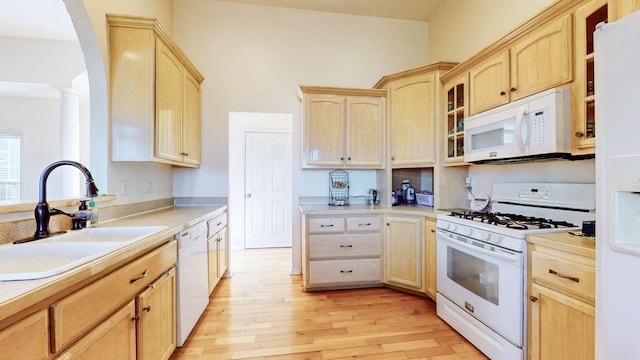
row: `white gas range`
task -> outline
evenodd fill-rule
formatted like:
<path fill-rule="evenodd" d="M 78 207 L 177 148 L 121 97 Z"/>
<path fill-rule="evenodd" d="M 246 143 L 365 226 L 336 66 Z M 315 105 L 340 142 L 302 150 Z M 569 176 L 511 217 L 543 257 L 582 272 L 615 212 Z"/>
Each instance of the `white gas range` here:
<path fill-rule="evenodd" d="M 579 230 L 583 221 L 595 220 L 595 184 L 537 183 L 499 183 L 493 185 L 491 199 L 491 212 L 479 212 L 457 209 L 446 215 L 439 215 L 437 221 L 437 314 L 484 353 L 492 359 L 524 359 L 526 352 L 526 264 L 527 258 L 525 236 L 535 234 Z"/>

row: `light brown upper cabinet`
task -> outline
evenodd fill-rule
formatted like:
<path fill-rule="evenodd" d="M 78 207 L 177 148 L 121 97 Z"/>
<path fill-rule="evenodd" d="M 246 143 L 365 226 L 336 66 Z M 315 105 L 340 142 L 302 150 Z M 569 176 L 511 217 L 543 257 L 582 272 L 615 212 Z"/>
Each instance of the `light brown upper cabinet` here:
<path fill-rule="evenodd" d="M 366 169 L 384 169 L 384 157 L 385 145 L 384 140 L 385 106 L 386 90 L 381 90 L 299 86 L 299 96 L 302 100 L 303 112 L 303 168 L 343 168 Z"/>
<path fill-rule="evenodd" d="M 572 33 L 573 25 L 571 13 L 554 19 L 516 40 L 507 48 L 488 57 L 472 67 L 469 71 L 470 99 L 469 114 L 473 115 L 509 102 L 573 81 L 573 48 Z"/>
<path fill-rule="evenodd" d="M 200 163 L 201 124 L 200 107 L 201 101 L 200 84 L 203 80 L 202 76 L 156 19 L 114 15 L 106 15 L 109 24 L 112 151 L 112 161 L 143 161 L 158 162 L 187 167 L 198 167 Z"/>
<path fill-rule="evenodd" d="M 615 21 L 619 19 L 636 11 L 640 10 L 640 0 L 610 0 L 609 3 L 609 15 L 611 21 Z"/>
<path fill-rule="evenodd" d="M 469 98 L 467 75 L 466 73 L 450 80 L 443 84 L 443 90 L 446 103 L 446 111 L 444 117 L 445 130 L 443 139 L 445 148 L 444 160 L 446 165 L 450 166 L 455 165 L 467 165 L 464 162 L 464 120 L 468 115 L 468 108 L 466 99 Z"/>
<path fill-rule="evenodd" d="M 573 118 L 573 129 L 572 154 L 593 154 L 595 150 L 595 110 L 596 102 L 594 78 L 594 41 L 593 33 L 597 24 L 608 20 L 608 6 L 606 0 L 592 0 L 582 7 L 576 10 L 576 79 L 574 89 L 574 104 L 575 114 Z"/>
<path fill-rule="evenodd" d="M 379 88 L 386 88 L 388 92 L 388 103 L 389 149 L 388 156 L 392 167 L 396 168 L 430 166 L 436 163 L 437 145 L 437 121 L 440 117 L 439 97 L 440 87 L 440 75 L 453 67 L 454 63 L 436 63 L 383 77 L 374 87 Z"/>
<path fill-rule="evenodd" d="M 469 71 L 469 82 L 471 89 L 469 103 L 469 112 L 473 115 L 509 102 L 509 91 L 510 87 L 509 78 L 509 51 L 503 51 L 483 61 Z"/>

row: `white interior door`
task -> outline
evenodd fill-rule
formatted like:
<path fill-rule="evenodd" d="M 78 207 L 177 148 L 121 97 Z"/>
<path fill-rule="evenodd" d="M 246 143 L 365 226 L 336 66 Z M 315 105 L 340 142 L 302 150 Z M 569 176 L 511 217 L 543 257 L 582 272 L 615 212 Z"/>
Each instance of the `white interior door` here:
<path fill-rule="evenodd" d="M 247 132 L 245 136 L 245 248 L 290 247 L 292 242 L 292 202 L 291 175 L 292 171 L 291 134 L 279 133 Z"/>

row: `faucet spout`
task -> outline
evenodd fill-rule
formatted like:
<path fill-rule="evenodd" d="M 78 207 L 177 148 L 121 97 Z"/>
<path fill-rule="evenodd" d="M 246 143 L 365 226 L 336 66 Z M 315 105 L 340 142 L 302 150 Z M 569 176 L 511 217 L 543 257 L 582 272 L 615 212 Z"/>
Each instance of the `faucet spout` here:
<path fill-rule="evenodd" d="M 67 160 L 62 160 L 51 164 L 44 169 L 41 175 L 39 185 L 39 201 L 34 211 L 36 223 L 36 231 L 34 235 L 34 239 L 39 239 L 48 237 L 52 234 L 49 230 L 49 225 L 50 217 L 61 213 L 62 212 L 51 211 L 47 202 L 46 189 L 46 185 L 49 174 L 56 168 L 60 166 L 67 165 L 78 168 L 83 174 L 86 180 L 86 196 L 91 197 L 97 196 L 98 192 L 98 189 L 90 172 L 85 166 L 78 162 Z"/>

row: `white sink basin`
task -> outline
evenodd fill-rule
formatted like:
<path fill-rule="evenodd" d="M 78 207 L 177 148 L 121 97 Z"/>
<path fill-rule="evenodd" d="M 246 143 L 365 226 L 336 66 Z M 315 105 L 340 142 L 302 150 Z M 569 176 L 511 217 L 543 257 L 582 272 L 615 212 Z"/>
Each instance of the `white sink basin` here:
<path fill-rule="evenodd" d="M 38 279 L 59 274 L 86 263 L 162 230 L 166 228 L 165 226 L 148 226 L 143 227 L 98 227 L 74 231 L 44 239 L 21 244 L 9 244 L 0 246 L 0 281 Z"/>

